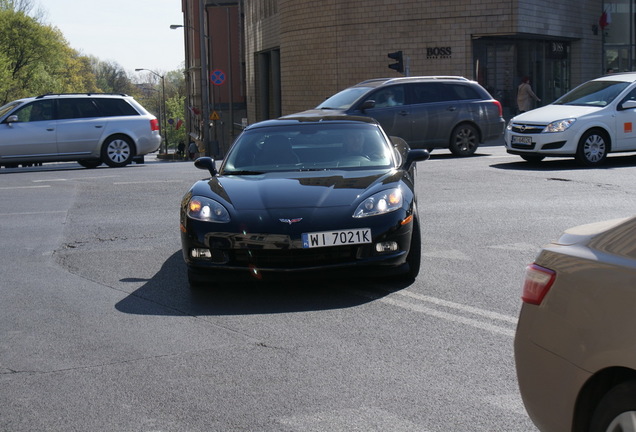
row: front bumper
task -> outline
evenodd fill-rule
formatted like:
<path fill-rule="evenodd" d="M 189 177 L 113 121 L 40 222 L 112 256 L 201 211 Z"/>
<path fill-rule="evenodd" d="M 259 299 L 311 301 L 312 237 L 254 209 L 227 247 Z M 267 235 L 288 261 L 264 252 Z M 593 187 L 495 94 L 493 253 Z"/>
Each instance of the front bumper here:
<path fill-rule="evenodd" d="M 300 235 L 226 232 L 208 231 L 220 226 L 186 219 L 186 226 L 182 226 L 181 236 L 183 256 L 189 268 L 201 271 L 212 270 L 223 270 L 280 273 L 295 273 L 334 270 L 359 269 L 363 267 L 373 268 L 390 273 L 390 268 L 401 268 L 405 262 L 411 243 L 413 221 L 403 225 L 398 223 L 378 233 L 378 228 L 371 227 L 373 235 L 372 243 L 312 248 L 303 248 Z M 396 249 L 378 252 L 375 244 L 387 242 L 396 243 Z M 205 256 L 193 252 L 193 250 L 204 250 Z"/>
<path fill-rule="evenodd" d="M 572 138 L 571 133 L 547 133 L 525 134 L 517 133 L 507 130 L 504 136 L 505 146 L 508 153 L 512 154 L 521 155 L 530 153 L 548 156 L 572 156 L 576 154 L 577 146 L 576 140 Z M 514 136 L 526 138 L 530 138 L 531 143 L 527 144 L 515 143 L 512 142 Z"/>

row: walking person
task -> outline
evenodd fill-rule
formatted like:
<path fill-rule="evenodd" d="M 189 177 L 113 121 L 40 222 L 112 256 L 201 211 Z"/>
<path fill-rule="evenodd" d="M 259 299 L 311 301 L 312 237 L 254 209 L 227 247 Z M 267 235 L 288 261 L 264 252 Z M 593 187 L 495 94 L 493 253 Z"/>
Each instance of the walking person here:
<path fill-rule="evenodd" d="M 518 88 L 517 99 L 517 103 L 520 114 L 532 110 L 534 101 L 540 102 L 542 100 L 537 97 L 533 91 L 531 86 L 529 77 L 525 76 L 522 81 Z"/>
<path fill-rule="evenodd" d="M 195 142 L 193 141 L 189 143 L 188 151 L 190 160 L 194 160 L 198 152 L 198 148 Z"/>

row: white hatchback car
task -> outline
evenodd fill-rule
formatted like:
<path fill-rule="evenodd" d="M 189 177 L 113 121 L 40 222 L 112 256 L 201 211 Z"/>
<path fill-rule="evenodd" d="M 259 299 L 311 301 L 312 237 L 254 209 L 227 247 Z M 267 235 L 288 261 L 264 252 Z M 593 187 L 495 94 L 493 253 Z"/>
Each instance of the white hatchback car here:
<path fill-rule="evenodd" d="M 13 167 L 19 164 L 27 164 L 47 162 L 76 161 L 86 168 L 94 168 L 104 163 L 111 167 L 125 166 L 134 160 L 141 162 L 145 154 L 153 152 L 159 148 L 161 140 L 158 120 L 130 96 L 119 94 L 97 94 L 68 94 L 54 95 L 50 94 L 17 100 L 0 107 L 0 166 Z"/>
<path fill-rule="evenodd" d="M 580 85 L 551 104 L 519 115 L 511 119 L 505 131 L 505 143 L 508 153 L 518 155 L 528 162 L 538 162 L 549 156 L 573 156 L 580 165 L 587 166 L 596 166 L 602 164 L 610 152 L 636 151 L 636 73 L 621 73 L 603 76 Z"/>

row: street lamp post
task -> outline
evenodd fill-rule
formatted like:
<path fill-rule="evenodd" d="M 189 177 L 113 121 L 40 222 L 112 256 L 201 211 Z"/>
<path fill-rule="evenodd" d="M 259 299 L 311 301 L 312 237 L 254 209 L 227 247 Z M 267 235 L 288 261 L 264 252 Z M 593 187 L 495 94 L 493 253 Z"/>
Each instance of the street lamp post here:
<path fill-rule="evenodd" d="M 202 125 L 202 139 L 204 146 L 206 156 L 211 156 L 212 152 L 210 145 L 209 135 L 210 121 L 210 101 L 209 78 L 207 54 L 208 45 L 205 40 L 210 38 L 205 33 L 203 29 L 205 28 L 204 10 L 203 1 L 199 6 L 199 23 L 200 31 L 193 27 L 175 24 L 170 25 L 170 29 L 187 28 L 199 33 L 199 39 L 201 71 L 201 85 Z"/>
<path fill-rule="evenodd" d="M 160 106 L 160 112 L 159 117 L 161 118 L 163 134 L 164 136 L 165 148 L 164 150 L 167 155 L 168 151 L 167 125 L 166 121 L 165 84 L 165 77 L 154 71 L 149 69 L 143 68 L 139 68 L 135 69 L 136 72 L 145 71 L 149 72 L 161 79 L 162 87 L 162 102 Z M 162 115 L 161 111 L 163 113 L 163 117 Z"/>

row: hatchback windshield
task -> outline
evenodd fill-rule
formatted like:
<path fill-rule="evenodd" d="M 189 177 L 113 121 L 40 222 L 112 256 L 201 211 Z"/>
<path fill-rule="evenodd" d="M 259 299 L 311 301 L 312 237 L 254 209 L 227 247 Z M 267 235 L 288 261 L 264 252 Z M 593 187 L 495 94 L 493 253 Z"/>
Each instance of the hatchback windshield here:
<path fill-rule="evenodd" d="M 344 90 L 332 96 L 324 101 L 324 102 L 317 106 L 317 109 L 341 109 L 345 110 L 351 107 L 352 104 L 371 89 L 370 87 L 353 87 Z"/>
<path fill-rule="evenodd" d="M 393 166 L 392 149 L 388 144 L 384 135 L 378 127 L 366 124 L 357 125 L 353 124 L 326 125 L 321 123 L 254 129 L 244 132 L 239 138 L 230 151 L 221 170 L 224 175 L 239 174 L 257 174 L 275 171 L 298 171 L 344 169 L 372 169 L 389 168 Z"/>
<path fill-rule="evenodd" d="M 572 105 L 593 106 L 604 107 L 613 101 L 630 83 L 619 81 L 602 81 L 591 81 L 581 85 L 554 102 L 555 105 Z"/>

